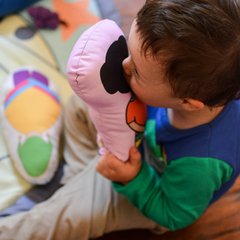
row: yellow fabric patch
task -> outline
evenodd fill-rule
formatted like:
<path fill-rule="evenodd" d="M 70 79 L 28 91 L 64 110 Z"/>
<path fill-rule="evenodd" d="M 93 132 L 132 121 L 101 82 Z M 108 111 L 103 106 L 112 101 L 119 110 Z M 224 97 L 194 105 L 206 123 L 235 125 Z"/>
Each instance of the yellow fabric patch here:
<path fill-rule="evenodd" d="M 36 88 L 30 88 L 25 91 L 16 97 L 9 105 L 5 111 L 6 116 L 9 122 L 12 126 L 14 128 L 18 131 L 24 134 L 27 134 L 31 132 L 37 132 L 42 133 L 50 128 L 56 121 L 58 119 L 61 112 L 61 107 L 59 103 L 54 100 L 51 96 L 44 92 Z"/>

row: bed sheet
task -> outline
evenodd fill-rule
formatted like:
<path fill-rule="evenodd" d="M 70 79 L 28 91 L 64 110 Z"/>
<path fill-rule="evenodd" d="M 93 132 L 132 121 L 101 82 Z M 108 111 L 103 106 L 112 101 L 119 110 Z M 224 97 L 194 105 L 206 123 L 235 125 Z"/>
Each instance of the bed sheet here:
<path fill-rule="evenodd" d="M 66 80 L 65 68 L 69 54 L 74 43 L 82 32 L 102 18 L 109 18 L 114 20 L 120 25 L 120 19 L 113 1 L 107 0 L 43 0 L 35 4 L 35 6 L 44 6 L 58 13 L 61 19 L 67 25 L 61 25 L 55 30 L 40 30 L 35 28 L 26 10 L 19 12 L 19 14 L 10 15 L 4 18 L 0 23 L 0 105 L 3 101 L 1 89 L 4 82 L 12 72 L 22 67 L 33 67 L 39 70 L 56 83 L 59 89 L 59 93 L 63 106 L 71 94 L 71 90 Z M 2 127 L 0 124 L 0 215 L 1 217 L 15 213 L 17 211 L 27 210 L 37 203 L 46 199 L 53 194 L 55 190 L 61 186 L 60 182 L 64 161 L 62 161 L 56 174 L 50 183 L 43 186 L 33 186 L 24 180 L 17 172 L 12 164 L 11 160 L 2 135 Z M 73 13 L 69 16 L 69 10 Z"/>

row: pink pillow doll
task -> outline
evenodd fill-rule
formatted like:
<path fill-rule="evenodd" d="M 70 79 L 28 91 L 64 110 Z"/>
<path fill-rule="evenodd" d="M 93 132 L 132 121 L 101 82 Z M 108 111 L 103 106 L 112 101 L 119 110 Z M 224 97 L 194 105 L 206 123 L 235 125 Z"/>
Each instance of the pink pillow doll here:
<path fill-rule="evenodd" d="M 141 140 L 145 126 L 146 116 L 146 107 L 132 94 L 123 74 L 122 62 L 128 55 L 128 51 L 126 41 L 122 31 L 115 22 L 106 19 L 100 21 L 85 31 L 79 38 L 75 44 L 70 55 L 67 66 L 67 73 L 69 82 L 74 92 L 87 104 L 90 116 L 97 130 L 104 147 L 100 148 L 100 153 L 110 151 L 122 161 L 126 161 L 129 156 L 129 149 L 136 144 L 138 146 Z"/>

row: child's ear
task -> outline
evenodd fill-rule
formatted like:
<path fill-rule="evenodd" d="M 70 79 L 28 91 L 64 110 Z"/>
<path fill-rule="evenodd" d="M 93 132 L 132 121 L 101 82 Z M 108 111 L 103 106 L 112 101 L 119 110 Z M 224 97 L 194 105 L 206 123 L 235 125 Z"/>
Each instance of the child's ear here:
<path fill-rule="evenodd" d="M 204 107 L 204 103 L 199 100 L 194 99 L 190 98 L 186 98 L 182 100 L 182 106 L 185 110 L 189 111 L 193 111 L 200 110 Z"/>

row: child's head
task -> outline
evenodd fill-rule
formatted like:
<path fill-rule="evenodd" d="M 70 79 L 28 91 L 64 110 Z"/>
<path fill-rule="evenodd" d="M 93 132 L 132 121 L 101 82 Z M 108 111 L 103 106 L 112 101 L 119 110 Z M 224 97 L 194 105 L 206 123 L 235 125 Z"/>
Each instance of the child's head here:
<path fill-rule="evenodd" d="M 129 38 L 130 52 L 135 63 L 135 60 L 130 47 L 134 48 L 133 39 L 139 42 L 138 51 L 141 51 L 140 56 L 158 63 L 159 71 L 155 72 L 153 64 L 151 73 L 157 87 L 157 81 L 168 80 L 173 96 L 179 99 L 186 99 L 190 98 L 198 100 L 210 107 L 223 105 L 235 98 L 240 89 L 240 0 L 148 0 L 138 14 L 136 20 L 132 27 Z M 157 80 L 156 74 L 161 72 Z M 137 66 L 143 68 L 146 66 Z"/>

